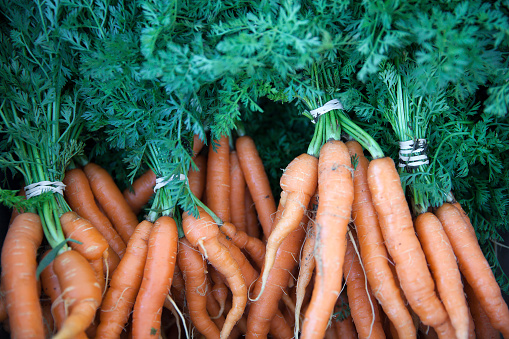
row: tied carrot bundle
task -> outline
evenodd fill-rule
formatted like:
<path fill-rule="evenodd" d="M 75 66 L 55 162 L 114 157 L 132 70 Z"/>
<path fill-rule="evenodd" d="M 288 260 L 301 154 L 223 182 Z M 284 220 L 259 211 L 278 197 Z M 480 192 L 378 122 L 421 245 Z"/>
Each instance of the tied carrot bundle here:
<path fill-rule="evenodd" d="M 254 142 L 249 136 L 241 136 L 236 141 L 236 150 L 238 154 L 240 164 L 251 196 L 254 202 L 258 217 L 262 226 L 265 237 L 269 237 L 273 222 L 272 218 L 276 211 L 276 206 L 267 175 L 264 168 L 262 161 L 259 155 Z"/>
<path fill-rule="evenodd" d="M 401 185 L 399 176 L 392 159 L 388 158 L 379 158 L 370 162 L 368 169 L 368 183 L 372 196 L 374 205 L 379 218 L 380 225 L 387 250 L 394 261 L 398 279 L 406 297 L 412 308 L 419 317 L 423 323 L 436 329 L 447 322 L 448 318 L 447 312 L 435 292 L 435 285 L 428 267 L 423 251 L 415 233 L 409 208 Z"/>
<path fill-rule="evenodd" d="M 53 265 L 56 276 L 57 275 L 62 293 L 61 296 L 68 311 L 68 315 L 58 332 L 53 338 L 55 339 L 74 338 L 88 328 L 94 319 L 96 311 L 101 303 L 102 295 L 101 287 L 97 281 L 94 271 L 86 259 L 75 250 L 69 250 L 57 256 Z"/>
<path fill-rule="evenodd" d="M 1 279 L 2 290 L 4 294 L 7 313 L 9 318 L 9 324 L 12 338 L 44 338 L 44 330 L 41 307 L 39 303 L 39 289 L 36 278 L 37 263 L 36 258 L 37 250 L 41 244 L 43 237 L 42 225 L 38 215 L 31 213 L 22 213 L 15 218 L 8 231 L 3 244 L 1 256 L 1 264 L 2 268 Z"/>
<path fill-rule="evenodd" d="M 66 186 L 64 193 L 66 200 L 73 211 L 83 218 L 90 221 L 95 228 L 101 233 L 115 252 L 122 258 L 126 247 L 124 242 L 113 226 L 110 221 L 101 211 L 95 201 L 95 198 L 86 175 L 81 169 L 76 168 L 66 172 L 63 182 Z"/>
<path fill-rule="evenodd" d="M 123 191 L 123 195 L 127 203 L 135 214 L 138 215 L 141 211 L 143 206 L 147 204 L 149 200 L 154 193 L 153 189 L 156 183 L 156 176 L 153 171 L 149 169 L 134 181 L 131 186 L 127 188 Z"/>
<path fill-rule="evenodd" d="M 147 258 L 143 273 L 143 277 L 135 303 L 133 313 L 133 338 L 146 338 L 152 336 L 159 336 L 161 328 L 161 314 L 164 303 L 170 291 L 172 279 L 176 262 L 178 242 L 178 233 L 175 221 L 170 216 L 161 216 L 154 224 L 149 234 Z"/>
<path fill-rule="evenodd" d="M 349 141 L 346 143 L 351 156 L 357 157 L 357 164 L 354 174 L 354 199 L 352 207 L 352 218 L 357 230 L 361 257 L 369 284 L 374 295 L 393 324 L 394 324 L 400 338 L 416 338 L 416 330 L 411 316 L 400 293 L 400 289 L 393 276 L 378 219 L 368 185 L 367 175 L 369 162 L 364 155 L 361 145 L 356 141 Z"/>
<path fill-rule="evenodd" d="M 130 239 L 124 256 L 113 273 L 110 284 L 101 304 L 100 319 L 96 334 L 96 338 L 118 338 L 124 331 L 124 327 L 127 323 L 142 281 L 148 248 L 148 242 L 151 229 L 154 226 L 149 221 L 142 221 L 136 228 Z"/>
<path fill-rule="evenodd" d="M 448 203 L 445 203 L 436 210 L 435 214 L 441 222 L 453 248 L 454 253 L 458 259 L 459 267 L 466 280 L 471 287 L 494 328 L 500 331 L 504 337 L 509 337 L 509 309 L 502 296 L 500 288 L 486 259 L 485 258 L 479 245 L 473 229 L 466 221 L 459 210 L 454 206 Z"/>
<path fill-rule="evenodd" d="M 306 338 L 322 338 L 325 334 L 326 327 L 341 289 L 344 259 L 346 248 L 346 238 L 347 228 L 350 218 L 354 194 L 351 162 L 349 152 L 345 144 L 340 141 L 332 140 L 324 144 L 320 151 L 318 163 L 318 180 L 319 202 L 316 218 L 316 249 L 315 253 L 316 269 L 316 274 L 312 297 L 306 312 L 303 324 L 302 335 Z"/>
<path fill-rule="evenodd" d="M 180 241 L 178 257 L 178 264 L 182 272 L 185 282 L 186 299 L 189 310 L 189 315 L 193 324 L 199 332 L 207 338 L 219 338 L 220 331 L 207 312 L 207 305 L 208 283 L 206 275 L 207 269 L 207 265 L 199 251 L 192 247 L 187 239 L 183 238 Z"/>
<path fill-rule="evenodd" d="M 230 221 L 230 172 L 229 157 L 230 153 L 229 148 L 229 138 L 226 136 L 222 136 L 218 141 L 218 146 L 215 150 L 213 146 L 214 142 L 210 144 L 209 150 L 206 175 L 206 185 L 205 192 L 208 206 L 223 222 Z"/>
<path fill-rule="evenodd" d="M 96 164 L 92 163 L 88 163 L 84 168 L 84 171 L 88 179 L 94 195 L 119 234 L 125 244 L 128 243 L 130 237 L 138 224 L 138 219 L 127 203 L 121 192 L 108 172 Z"/>
<path fill-rule="evenodd" d="M 232 292 L 233 297 L 231 310 L 229 311 L 224 325 L 220 334 L 220 338 L 227 338 L 230 334 L 237 321 L 242 317 L 247 301 L 247 289 L 245 281 L 240 272 L 239 266 L 227 249 L 218 240 L 219 230 L 217 225 L 209 214 L 208 214 L 200 207 L 198 206 L 199 218 L 197 219 L 188 213 L 184 214 L 182 223 L 185 235 L 193 247 L 196 247 L 208 260 L 226 279 Z"/>

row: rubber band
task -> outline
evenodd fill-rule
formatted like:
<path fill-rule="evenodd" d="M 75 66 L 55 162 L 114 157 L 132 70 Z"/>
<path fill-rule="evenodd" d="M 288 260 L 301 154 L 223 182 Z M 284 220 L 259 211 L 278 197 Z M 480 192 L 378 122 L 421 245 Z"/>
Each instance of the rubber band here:
<path fill-rule="evenodd" d="M 156 179 L 156 184 L 154 187 L 154 192 L 170 183 L 172 181 L 177 179 L 181 181 L 183 181 L 187 179 L 187 177 L 183 174 L 178 175 L 180 176 L 174 175 L 173 175 L 169 177 L 160 177 Z"/>
<path fill-rule="evenodd" d="M 314 119 L 314 123 L 318 118 L 319 116 L 328 112 L 335 109 L 343 109 L 343 106 L 339 100 L 340 99 L 334 99 L 329 101 L 322 106 L 318 108 L 311 111 L 310 112 Z"/>
<path fill-rule="evenodd" d="M 422 165 L 429 164 L 429 160 L 426 153 L 427 151 L 427 143 L 426 139 L 416 139 L 407 141 L 399 142 L 400 149 L 399 154 L 399 167 L 402 168 L 407 167 L 412 168 L 416 168 Z"/>
<path fill-rule="evenodd" d="M 49 192 L 57 193 L 63 195 L 66 185 L 61 182 L 42 181 L 25 186 L 24 188 L 26 195 L 26 199 L 29 199 L 35 196 L 41 195 L 42 193 Z"/>

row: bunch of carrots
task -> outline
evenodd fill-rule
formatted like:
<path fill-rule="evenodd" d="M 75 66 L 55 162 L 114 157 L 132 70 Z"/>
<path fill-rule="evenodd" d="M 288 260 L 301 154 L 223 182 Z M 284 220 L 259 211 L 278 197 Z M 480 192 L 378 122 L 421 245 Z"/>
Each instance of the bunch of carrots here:
<path fill-rule="evenodd" d="M 14 211 L 2 251 L 1 318 L 13 338 L 169 338 L 177 336 L 215 338 L 258 337 L 291 338 L 414 338 L 418 337 L 465 338 L 509 337 L 509 312 L 490 268 L 482 254 L 468 217 L 457 202 L 446 204 L 413 220 L 393 160 L 370 148 L 373 160 L 369 162 L 360 143 L 354 140 L 343 143 L 334 129 L 323 132 L 320 127 L 339 125 L 345 119 L 334 112 L 321 117 L 315 132 L 316 137 L 307 152 L 295 158 L 285 169 L 281 179 L 281 196 L 277 207 L 262 163 L 253 140 L 244 134 L 236 138 L 225 136 L 206 147 L 198 137 L 194 139 L 193 160 L 198 170 L 189 169 L 187 180 L 192 193 L 202 202 L 197 214 L 183 212 L 180 224 L 169 216 L 162 216 L 153 223 L 137 219 L 154 192 L 155 176 L 150 169 L 122 193 L 107 171 L 92 162 L 66 171 L 64 196 L 71 209 L 59 217 L 71 249 L 60 252 L 37 276 L 37 268 L 49 254 L 45 249 L 40 218 L 37 214 Z M 185 237 L 178 238 L 177 227 L 181 227 Z M 363 143 L 366 139 L 349 131 Z"/>

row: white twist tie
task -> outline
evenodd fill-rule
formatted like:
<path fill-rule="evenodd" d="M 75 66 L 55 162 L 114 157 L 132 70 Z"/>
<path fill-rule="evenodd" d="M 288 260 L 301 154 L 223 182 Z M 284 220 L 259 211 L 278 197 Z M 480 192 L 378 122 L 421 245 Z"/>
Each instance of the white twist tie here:
<path fill-rule="evenodd" d="M 170 183 L 170 182 L 174 180 L 178 180 L 183 181 L 187 179 L 187 177 L 183 174 L 178 175 L 180 176 L 174 175 L 167 177 L 160 177 L 156 179 L 156 184 L 154 187 L 154 192 Z"/>
<path fill-rule="evenodd" d="M 429 164 L 429 160 L 426 154 L 427 148 L 427 143 L 426 139 L 416 139 L 407 141 L 399 142 L 400 149 L 399 154 L 399 164 L 398 166 L 402 168 L 407 167 L 412 168 L 416 168 L 422 165 Z"/>
<path fill-rule="evenodd" d="M 335 109 L 343 109 L 343 106 L 339 100 L 340 99 L 334 99 L 329 101 L 322 106 L 318 108 L 311 111 L 310 112 L 314 119 L 313 123 L 314 122 L 318 119 L 319 116 L 328 112 Z"/>
<path fill-rule="evenodd" d="M 42 181 L 25 186 L 24 188 L 26 195 L 26 199 L 30 199 L 32 197 L 40 195 L 46 192 L 52 192 L 57 193 L 63 195 L 66 185 L 61 182 Z"/>

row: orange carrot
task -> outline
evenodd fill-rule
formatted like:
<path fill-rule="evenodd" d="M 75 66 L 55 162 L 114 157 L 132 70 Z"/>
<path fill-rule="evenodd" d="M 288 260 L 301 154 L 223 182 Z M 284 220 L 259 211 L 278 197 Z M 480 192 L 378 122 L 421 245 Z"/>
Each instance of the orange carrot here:
<path fill-rule="evenodd" d="M 346 143 L 351 156 L 356 156 L 358 160 L 354 175 L 354 199 L 352 207 L 352 218 L 357 230 L 361 257 L 369 284 L 374 295 L 393 324 L 394 324 L 400 338 L 416 338 L 416 330 L 409 312 L 401 295 L 399 286 L 396 282 L 392 271 L 384 241 L 368 184 L 367 174 L 369 162 L 363 153 L 361 145 L 355 141 L 350 141 Z"/>
<path fill-rule="evenodd" d="M 186 293 L 186 299 L 189 309 L 189 315 L 191 320 L 198 331 L 207 338 L 219 338 L 220 334 L 220 329 L 216 326 L 207 312 L 206 306 L 207 302 L 207 282 L 206 273 L 207 265 L 200 252 L 193 247 L 186 238 L 181 238 L 179 246 L 179 251 L 178 256 L 179 266 L 184 276 Z"/>
<path fill-rule="evenodd" d="M 373 296 L 370 288 L 366 280 L 362 266 L 351 239 L 347 240 L 347 248 L 345 256 L 343 273 L 345 277 L 347 288 L 347 292 L 351 315 L 358 333 L 358 338 L 385 338 L 385 336 L 381 322 L 379 313 L 378 304 Z"/>
<path fill-rule="evenodd" d="M 400 177 L 391 158 L 380 158 L 370 162 L 368 169 L 368 183 L 379 220 L 386 247 L 395 264 L 397 275 L 402 289 L 411 307 L 425 325 L 431 326 L 436 329 L 441 325 L 447 322 L 448 316 L 444 307 L 435 292 L 435 285 L 428 268 L 425 256 L 414 230 L 411 214 L 400 182 Z"/>
<path fill-rule="evenodd" d="M 255 206 L 253 200 L 249 191 L 249 189 L 245 189 L 245 199 L 244 199 L 246 218 L 246 233 L 250 236 L 259 239 L 260 237 L 260 228 L 258 218 L 256 212 Z"/>
<path fill-rule="evenodd" d="M 351 315 L 349 313 L 346 317 L 338 315 L 336 318 L 333 318 L 333 327 L 335 324 L 336 332 L 338 338 L 345 339 L 357 339 L 358 337 L 356 329 Z M 337 312 L 341 312 L 344 308 L 348 301 L 347 297 L 345 293 L 341 293 L 337 300 L 335 308 Z"/>
<path fill-rule="evenodd" d="M 193 156 L 196 157 L 197 155 L 202 149 L 204 145 L 204 141 L 200 139 L 200 137 L 196 134 L 194 134 L 193 137 Z"/>
<path fill-rule="evenodd" d="M 246 232 L 246 212 L 244 199 L 246 186 L 244 175 L 240 166 L 239 159 L 236 151 L 230 151 L 230 178 L 231 182 L 230 187 L 230 206 L 231 220 L 237 229 Z"/>
<path fill-rule="evenodd" d="M 206 176 L 206 185 L 205 192 L 208 206 L 223 222 L 230 221 L 230 189 L 229 148 L 229 140 L 228 136 L 222 136 L 220 140 L 214 141 L 220 144 L 214 149 L 213 142 L 210 144 L 208 158 Z"/>
<path fill-rule="evenodd" d="M 126 188 L 123 192 L 124 199 L 130 207 L 133 212 L 137 215 L 141 212 L 143 206 L 146 205 L 154 193 L 153 189 L 155 185 L 156 177 L 153 171 L 149 169 L 132 183 L 131 187 Z"/>
<path fill-rule="evenodd" d="M 43 232 L 39 215 L 31 213 L 22 213 L 16 217 L 8 230 L 3 244 L 1 256 L 1 283 L 5 298 L 6 309 L 9 319 L 11 338 L 39 338 L 44 337 L 44 331 L 41 307 L 39 301 L 39 290 L 36 278 L 36 270 L 37 266 L 36 255 L 43 238 Z"/>
<path fill-rule="evenodd" d="M 189 186 L 191 191 L 197 198 L 201 200 L 205 189 L 206 178 L 207 158 L 203 155 L 197 155 L 193 160 L 195 164 L 198 168 L 198 170 L 193 170 L 191 167 L 188 174 L 188 178 Z"/>
<path fill-rule="evenodd" d="M 267 175 L 264 169 L 262 161 L 259 155 L 254 142 L 249 136 L 242 136 L 237 139 L 236 143 L 236 147 L 241 167 L 258 215 L 265 237 L 269 237 L 273 222 L 273 217 L 276 211 L 276 206 Z"/>
<path fill-rule="evenodd" d="M 212 314 L 212 319 L 222 315 L 224 311 L 229 292 L 229 290 L 225 283 L 224 277 L 211 265 L 207 270 L 210 277 L 214 285 L 211 288 L 211 292 L 220 307 L 218 314 Z"/>
<path fill-rule="evenodd" d="M 86 259 L 78 252 L 74 250 L 69 250 L 58 255 L 55 259 L 53 266 L 59 281 L 65 307 L 69 310 L 67 318 L 63 322 L 62 326 L 54 337 L 54 339 L 73 338 L 87 329 L 94 319 L 95 313 L 101 302 L 101 295 L 102 291 L 92 268 Z"/>
<path fill-rule="evenodd" d="M 503 336 L 509 338 L 509 309 L 502 296 L 500 288 L 487 261 L 484 256 L 479 246 L 477 239 L 473 230 L 467 223 L 457 208 L 450 204 L 444 203 L 435 213 L 440 220 L 452 246 L 459 263 L 459 267 L 466 280 L 471 287 L 489 319 L 492 326 L 501 332 Z"/>
<path fill-rule="evenodd" d="M 264 267 L 262 275 L 262 285 L 260 293 L 264 292 L 264 286 L 266 283 L 275 259 L 276 253 L 280 245 L 285 238 L 290 233 L 297 228 L 316 189 L 318 177 L 318 159 L 308 154 L 302 154 L 294 159 L 287 167 L 282 175 L 280 185 L 282 189 L 281 198 L 281 203 L 284 208 L 281 218 L 278 222 L 273 224 L 273 228 L 267 241 Z"/>
<path fill-rule="evenodd" d="M 76 168 L 66 172 L 63 182 L 66 186 L 64 193 L 65 198 L 72 210 L 81 217 L 90 221 L 94 226 L 104 237 L 115 252 L 122 258 L 125 251 L 125 244 L 120 236 L 113 227 L 110 221 L 100 210 L 95 200 L 91 187 L 85 174 L 81 169 Z"/>
<path fill-rule="evenodd" d="M 92 163 L 88 163 L 84 168 L 84 171 L 88 179 L 94 195 L 105 212 L 107 216 L 111 221 L 114 227 L 121 237 L 125 244 L 128 243 L 130 237 L 138 224 L 138 220 L 135 214 L 130 208 L 121 192 L 108 172 L 96 164 Z"/>
<path fill-rule="evenodd" d="M 280 310 L 274 316 L 270 322 L 270 328 L 269 332 L 272 337 L 276 339 L 289 339 L 293 338 L 293 333 L 292 329 L 286 321 Z"/>
<path fill-rule="evenodd" d="M 174 273 L 171 289 L 172 289 L 171 294 L 172 297 L 176 303 L 179 307 L 183 308 L 185 303 L 185 282 L 183 278 L 181 270 L 180 270 L 178 265 L 178 261 L 176 262 Z"/>
<path fill-rule="evenodd" d="M 244 278 L 240 272 L 239 266 L 225 247 L 218 240 L 219 230 L 213 219 L 200 207 L 198 207 L 199 215 L 198 220 L 188 213 L 185 213 L 183 217 L 183 228 L 186 237 L 194 247 L 197 247 L 200 251 L 217 270 L 226 278 L 233 295 L 233 306 L 228 314 L 224 325 L 221 331 L 221 338 L 227 338 L 235 324 L 242 316 L 247 302 L 247 289 Z"/>
<path fill-rule="evenodd" d="M 350 219 L 353 200 L 354 196 L 352 172 L 350 156 L 346 145 L 340 141 L 332 140 L 323 145 L 320 151 L 318 166 L 318 180 L 319 202 L 316 218 L 316 249 L 315 253 L 316 269 L 315 283 L 311 300 L 307 309 L 303 323 L 302 335 L 307 338 L 320 338 L 324 336 L 327 325 L 341 288 L 341 279 L 346 246 L 346 240 L 347 226 Z"/>
<path fill-rule="evenodd" d="M 108 275 L 108 280 L 110 280 L 112 274 L 115 270 L 119 264 L 121 259 L 120 258 L 116 252 L 110 246 L 107 250 L 107 255 L 106 260 L 103 266 L 105 275 Z"/>
<path fill-rule="evenodd" d="M 456 332 L 457 339 L 466 339 L 468 336 L 468 306 L 464 295 L 461 277 L 453 250 L 448 238 L 439 220 L 434 214 L 429 212 L 419 215 L 415 220 L 414 225 L 435 281 L 437 285 L 437 290 L 448 313 Z"/>
<path fill-rule="evenodd" d="M 500 332 L 498 331 L 492 326 L 488 317 L 482 306 L 477 298 L 475 293 L 470 285 L 465 281 L 464 289 L 468 299 L 468 303 L 472 318 L 473 318 L 475 329 L 475 334 L 477 339 L 500 339 Z"/>
<path fill-rule="evenodd" d="M 235 245 L 240 248 L 245 250 L 260 269 L 263 267 L 264 260 L 265 256 L 265 246 L 261 240 L 250 236 L 246 233 L 239 230 L 231 223 L 224 223 L 220 228 L 221 232 L 228 236 Z"/>
<path fill-rule="evenodd" d="M 142 282 L 135 303 L 133 313 L 133 338 L 146 338 L 150 336 L 160 336 L 161 314 L 164 302 L 169 294 L 177 256 L 178 238 L 177 225 L 171 217 L 163 216 L 158 218 L 151 230 L 148 242 L 148 247 L 147 258 L 144 269 Z"/>

